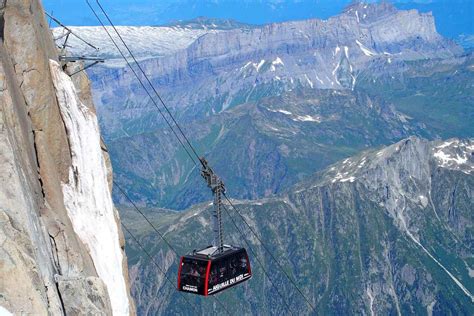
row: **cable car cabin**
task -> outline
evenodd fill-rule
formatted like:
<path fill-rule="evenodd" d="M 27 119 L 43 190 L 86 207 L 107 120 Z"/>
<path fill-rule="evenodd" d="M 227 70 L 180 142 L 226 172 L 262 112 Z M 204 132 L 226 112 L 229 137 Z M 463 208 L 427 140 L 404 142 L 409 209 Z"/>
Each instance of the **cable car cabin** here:
<path fill-rule="evenodd" d="M 245 281 L 252 277 L 249 259 L 245 249 L 224 245 L 224 250 L 220 253 L 217 252 L 217 247 L 213 246 L 197 251 L 195 251 L 191 254 L 181 257 L 180 265 L 178 271 L 178 290 L 206 296 L 215 294 Z"/>

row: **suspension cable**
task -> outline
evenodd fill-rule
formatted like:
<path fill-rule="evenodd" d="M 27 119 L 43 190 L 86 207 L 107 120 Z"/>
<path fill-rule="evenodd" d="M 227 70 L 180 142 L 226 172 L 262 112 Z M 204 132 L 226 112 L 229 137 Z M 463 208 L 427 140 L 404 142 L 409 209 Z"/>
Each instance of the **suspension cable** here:
<path fill-rule="evenodd" d="M 143 69 L 126 43 L 121 35 L 118 31 L 114 24 L 109 17 L 105 10 L 100 3 L 99 0 L 95 0 L 106 18 L 125 47 L 139 69 L 143 75 L 157 97 L 176 126 L 190 148 L 198 160 L 200 161 L 200 157 L 194 147 L 191 143 L 186 135 L 183 131 L 178 123 L 165 103 L 160 95 L 155 88 L 148 76 Z"/>
<path fill-rule="evenodd" d="M 197 163 L 174 129 L 172 125 L 159 107 L 156 101 L 152 96 L 141 79 L 138 75 L 135 70 L 113 38 L 100 18 L 97 14 L 95 10 L 91 5 L 88 0 L 86 2 L 90 9 L 93 13 L 105 31 L 115 47 L 116 47 L 122 57 L 126 62 L 129 68 L 130 68 L 142 87 L 145 91 L 161 115 L 165 121 L 188 155 L 196 166 Z"/>
<path fill-rule="evenodd" d="M 315 307 L 313 305 L 309 300 L 304 294 L 295 282 L 284 269 L 275 257 L 255 231 L 245 218 L 224 192 L 223 194 L 225 198 L 235 211 L 250 230 L 252 233 L 262 245 L 266 251 L 277 265 L 279 269 L 283 272 L 286 277 L 293 285 L 306 302 L 311 308 L 314 312 L 315 311 Z"/>
<path fill-rule="evenodd" d="M 49 23 L 51 26 L 51 20 L 53 21 L 61 27 L 68 31 L 69 33 L 87 45 L 91 47 L 97 51 L 100 48 L 98 48 L 87 41 L 85 40 L 74 32 L 68 27 L 62 23 L 52 15 L 53 12 L 50 14 L 46 11 L 43 12 L 50 18 L 50 23 Z"/>
<path fill-rule="evenodd" d="M 179 257 L 179 256 L 176 250 L 168 241 L 165 237 L 155 226 L 140 209 L 128 195 L 115 180 L 113 180 L 113 184 L 117 187 L 122 195 L 131 203 L 134 208 L 147 222 L 159 236 L 175 254 L 175 255 Z"/>
<path fill-rule="evenodd" d="M 151 255 L 139 241 L 137 237 L 134 236 L 134 235 L 122 221 L 121 223 L 122 227 L 126 230 L 127 233 L 131 236 L 134 241 L 148 257 L 154 264 L 164 276 L 166 281 L 169 282 L 174 288 L 174 282 L 171 281 L 164 270 L 159 266 Z M 186 302 L 193 310 L 197 315 L 197 309 L 195 305 L 190 302 L 182 292 L 179 292 Z"/>
<path fill-rule="evenodd" d="M 273 287 L 274 287 L 278 295 L 281 299 L 285 306 L 287 310 L 290 314 L 294 315 L 287 301 L 286 301 L 276 285 L 274 283 L 266 269 L 254 250 L 253 249 L 250 244 L 247 240 L 243 231 L 239 228 L 234 219 L 224 204 L 222 204 L 223 208 L 226 212 L 230 219 L 233 224 L 238 231 L 241 236 L 241 237 L 245 242 L 248 248 L 251 252 L 253 256 L 257 261 L 265 275 L 270 282 L 272 286 Z"/>
<path fill-rule="evenodd" d="M 86 0 L 89 7 L 106 32 L 110 39 L 134 74 L 137 79 L 152 101 L 176 137 L 188 155 L 195 165 L 198 165 L 194 159 L 175 131 L 170 123 L 156 103 L 154 99 L 150 94 L 128 60 L 118 46 L 98 15 L 90 4 L 88 0 Z M 152 227 L 154 230 L 165 242 L 173 251 L 177 257 L 179 257 L 178 253 L 167 240 L 156 228 L 149 220 L 145 215 L 136 205 L 133 201 L 118 184 L 115 180 L 113 184 L 118 187 L 121 192 L 134 207 L 145 219 Z M 225 306 L 219 299 L 217 296 L 213 296 L 216 301 L 221 307 L 225 310 L 226 314 L 230 315 L 230 313 Z M 199 157 L 193 147 L 194 154 L 199 158 Z M 180 132 L 184 134 L 180 128 Z"/>
<path fill-rule="evenodd" d="M 95 0 L 103 13 L 124 45 L 137 66 L 164 107 L 181 134 L 192 151 L 202 165 L 202 162 L 197 152 L 179 125 L 161 97 L 156 90 L 148 77 L 125 42 L 103 7 L 98 0 Z M 140 83 L 142 87 L 146 92 L 172 131 L 175 136 L 183 147 L 194 164 L 197 164 L 185 145 L 161 110 L 156 102 L 130 63 L 109 32 L 104 24 L 88 1 L 86 1 L 89 7 L 94 14 L 121 55 Z M 226 194 L 223 195 L 226 199 L 262 245 L 269 254 L 272 259 L 277 265 L 280 270 L 284 273 L 286 277 L 293 285 L 311 308 L 315 312 L 315 308 L 284 269 L 253 229 L 229 199 Z M 266 271 L 258 258 L 257 259 L 261 265 L 263 270 Z M 230 217 L 230 214 L 224 206 L 224 208 Z M 265 273 L 269 279 L 270 281 L 269 275 Z M 287 308 L 288 304 L 284 301 Z M 244 239 L 248 246 L 248 242 Z M 234 222 L 233 218 L 231 217 L 232 221 Z M 143 213 L 141 214 L 146 218 Z"/>

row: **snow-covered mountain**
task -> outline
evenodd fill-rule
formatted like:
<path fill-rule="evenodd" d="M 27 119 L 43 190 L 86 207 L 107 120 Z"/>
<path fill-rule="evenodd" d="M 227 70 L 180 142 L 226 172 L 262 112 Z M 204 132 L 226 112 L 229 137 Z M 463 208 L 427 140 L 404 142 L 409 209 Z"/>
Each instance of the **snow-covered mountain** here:
<path fill-rule="evenodd" d="M 221 30 L 188 29 L 180 27 L 132 28 L 126 39 L 135 54 L 145 60 L 141 64 L 171 108 L 178 110 L 181 115 L 194 118 L 220 112 L 228 108 L 262 96 L 303 87 L 310 89 L 356 89 L 358 82 L 368 74 L 378 76 L 403 72 L 412 61 L 431 59 L 449 59 L 462 54 L 462 49 L 436 32 L 433 15 L 413 11 L 400 11 L 389 4 L 365 4 L 359 3 L 349 7 L 340 15 L 324 20 L 309 20 L 271 24 L 258 27 L 243 27 Z M 90 70 L 96 102 L 106 138 L 139 132 L 154 127 L 152 122 L 159 122 L 158 113 L 149 105 L 148 96 L 137 83 L 136 79 L 127 67 L 118 67 L 115 59 L 102 66 L 96 66 Z M 87 39 L 94 34 L 95 42 L 114 59 L 114 50 L 102 29 L 95 28 L 82 35 Z M 162 43 L 149 43 L 150 34 L 165 39 Z M 82 54 L 83 43 L 78 51 L 72 50 L 72 54 Z M 134 132 L 127 126 L 133 126 Z"/>
<path fill-rule="evenodd" d="M 249 45 L 245 52 L 274 48 L 280 43 L 310 47 L 316 50 L 348 46 L 370 57 L 393 54 L 406 54 L 400 59 L 411 59 L 423 57 L 415 52 L 421 50 L 409 43 L 416 38 L 425 45 L 429 43 L 436 45 L 443 43 L 442 50 L 437 56 L 445 55 L 447 50 L 457 51 L 452 44 L 445 41 L 437 34 L 432 14 L 421 14 L 416 11 L 399 11 L 391 4 L 367 4 L 359 3 L 347 7 L 341 15 L 324 20 L 317 19 L 294 22 L 288 22 L 259 26 L 254 26 L 226 20 L 199 18 L 195 20 L 174 23 L 167 26 L 146 27 L 118 26 L 117 28 L 136 56 L 143 58 L 149 58 L 169 56 L 184 50 L 191 50 L 210 41 L 221 41 L 226 38 L 232 46 L 235 40 L 243 41 L 242 45 Z M 109 64 L 115 64 L 115 59 L 122 58 L 101 26 L 92 26 L 70 27 L 76 34 L 101 49 L 97 52 L 72 35 L 68 40 L 68 51 L 74 55 L 91 55 L 110 59 Z M 59 46 L 64 42 L 66 30 L 54 27 L 53 32 Z M 118 44 L 120 42 L 111 27 L 106 27 Z M 215 55 L 223 54 L 216 50 Z M 402 48 L 396 46 L 403 43 Z M 211 49 L 220 49 L 218 46 Z M 386 43 L 391 43 L 390 48 Z"/>
<path fill-rule="evenodd" d="M 228 0 L 221 1 L 211 0 L 202 0 L 198 2 L 194 0 L 167 0 L 153 1 L 149 0 L 135 1 L 109 1 L 105 0 L 103 4 L 114 21 L 119 25 L 160 25 L 174 21 L 190 19 L 200 16 L 211 16 L 220 18 L 233 19 L 252 24 L 259 24 L 316 18 L 324 19 L 337 14 L 347 5 L 355 1 L 349 0 L 300 0 L 256 1 Z M 471 22 L 471 16 L 474 8 L 471 0 L 390 0 L 398 9 L 405 10 L 417 9 L 422 12 L 433 12 L 436 19 L 438 29 L 443 36 L 454 39 L 461 35 L 468 36 L 474 34 L 474 27 Z M 84 1 L 71 1 L 43 0 L 48 12 L 54 11 L 55 15 L 68 25 L 99 25 L 95 19 Z M 381 2 L 378 0 L 367 0 L 364 2 Z"/>

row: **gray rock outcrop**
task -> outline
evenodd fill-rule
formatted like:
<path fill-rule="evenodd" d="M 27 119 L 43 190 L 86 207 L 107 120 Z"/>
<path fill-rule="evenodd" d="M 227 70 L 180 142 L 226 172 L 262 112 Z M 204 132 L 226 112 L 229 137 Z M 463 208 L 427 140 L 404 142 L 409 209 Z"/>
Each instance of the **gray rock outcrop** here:
<path fill-rule="evenodd" d="M 1 2 L 2 31 L 0 45 L 0 252 L 0 306 L 14 314 L 60 315 L 65 314 L 112 314 L 113 309 L 106 284 L 97 273 L 90 251 L 75 231 L 66 207 L 63 186 L 69 182 L 69 176 L 72 165 L 70 146 L 70 139 L 64 124 L 50 70 L 50 60 L 58 62 L 58 54 L 43 13 L 43 9 L 39 0 L 11 0 Z M 82 74 L 74 78 L 78 98 L 93 111 L 88 78 Z M 123 241 L 119 241 L 121 233 L 116 236 L 116 242 L 123 248 Z M 128 274 L 124 268 L 124 275 L 118 276 L 128 281 Z M 120 228 L 118 214 L 113 224 Z M 126 267 L 126 258 L 123 253 L 122 267 Z M 130 313 L 134 313 L 133 303 L 130 299 Z M 108 161 L 107 153 L 103 151 L 104 161 Z M 107 170 L 111 178 L 110 163 Z"/>

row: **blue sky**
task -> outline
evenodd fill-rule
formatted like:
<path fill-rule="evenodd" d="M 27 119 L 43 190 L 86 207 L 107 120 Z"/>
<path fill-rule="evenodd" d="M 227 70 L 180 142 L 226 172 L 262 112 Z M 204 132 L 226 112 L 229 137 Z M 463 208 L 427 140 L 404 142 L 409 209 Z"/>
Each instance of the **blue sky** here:
<path fill-rule="evenodd" d="M 252 24 L 260 24 L 290 20 L 312 18 L 326 18 L 340 12 L 351 0 L 101 0 L 102 4 L 111 16 L 113 21 L 119 25 L 156 25 L 203 16 L 221 18 L 229 18 Z M 407 9 L 414 8 L 424 12 L 431 11 L 435 14 L 438 31 L 445 36 L 455 38 L 461 34 L 470 35 L 474 34 L 474 0 L 394 0 L 398 8 Z M 49 12 L 68 25 L 98 25 L 96 21 L 84 0 L 43 0 L 44 7 Z M 96 0 L 90 0 L 92 4 Z"/>

